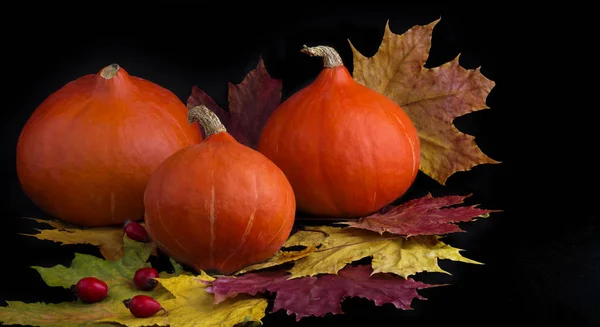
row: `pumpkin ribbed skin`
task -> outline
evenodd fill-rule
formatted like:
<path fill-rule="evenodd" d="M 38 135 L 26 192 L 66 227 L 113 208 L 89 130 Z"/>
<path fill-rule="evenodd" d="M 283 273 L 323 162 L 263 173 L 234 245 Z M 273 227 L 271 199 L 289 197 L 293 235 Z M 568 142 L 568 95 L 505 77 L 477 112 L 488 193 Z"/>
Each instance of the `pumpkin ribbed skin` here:
<path fill-rule="evenodd" d="M 216 133 L 208 132 L 205 140 L 199 144 L 178 151 L 163 162 L 155 171 L 150 179 L 144 197 L 146 210 L 145 217 L 146 228 L 152 240 L 169 256 L 195 269 L 230 274 L 248 265 L 264 261 L 278 251 L 288 238 L 294 223 L 295 213 L 295 200 L 292 188 L 282 171 L 259 152 L 239 143 L 223 129 Z M 219 119 L 214 117 L 213 124 L 220 124 Z M 205 116 L 210 113 L 203 107 Z"/>
<path fill-rule="evenodd" d="M 257 149 L 282 169 L 293 187 L 299 211 L 321 216 L 358 217 L 375 212 L 403 195 L 415 180 L 419 168 L 420 146 L 416 130 L 410 119 L 398 105 L 381 94 L 354 81 L 338 57 L 325 59 L 326 65 L 314 81 L 285 100 L 273 113 L 264 128 Z M 330 47 L 326 55 L 337 55 Z"/>
<path fill-rule="evenodd" d="M 81 77 L 67 84 L 49 96 L 33 113 L 22 130 L 17 147 L 17 172 L 23 191 L 41 210 L 64 221 L 78 225 L 95 227 L 123 224 L 127 219 L 138 220 L 143 218 L 143 195 L 149 176 L 159 163 L 181 148 L 198 143 L 203 139 L 199 126 L 187 121 L 187 108 L 172 92 L 152 82 L 130 75 L 117 65 L 111 65 L 97 73 Z"/>

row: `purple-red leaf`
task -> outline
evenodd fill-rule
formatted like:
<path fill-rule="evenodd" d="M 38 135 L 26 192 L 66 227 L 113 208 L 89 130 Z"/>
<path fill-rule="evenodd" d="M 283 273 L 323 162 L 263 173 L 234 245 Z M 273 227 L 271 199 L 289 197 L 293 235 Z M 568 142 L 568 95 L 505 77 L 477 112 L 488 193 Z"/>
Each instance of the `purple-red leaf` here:
<path fill-rule="evenodd" d="M 243 293 L 253 295 L 267 291 L 276 293 L 273 311 L 286 310 L 288 315 L 296 314 L 296 321 L 308 316 L 324 317 L 327 313 L 342 314 L 341 303 L 346 297 L 358 297 L 370 299 L 378 306 L 389 303 L 400 309 L 411 310 L 412 299 L 426 300 L 416 292 L 420 289 L 437 286 L 425 284 L 409 278 L 405 279 L 391 274 L 377 273 L 372 275 L 373 271 L 371 267 L 367 266 L 348 266 L 339 271 L 337 275 L 329 274 L 312 277 L 305 277 L 290 279 L 290 275 L 283 271 L 251 273 L 237 277 L 219 277 L 205 290 L 215 294 L 215 304 Z"/>
<path fill-rule="evenodd" d="M 450 206 L 462 203 L 470 195 L 464 196 L 453 195 L 455 196 L 433 197 L 429 194 L 426 196 L 411 200 L 382 212 L 363 217 L 355 221 L 347 221 L 342 223 L 349 227 L 369 230 L 381 233 L 387 232 L 395 234 L 408 236 L 423 235 L 438 235 L 464 231 L 454 223 L 469 221 L 479 217 L 484 217 L 495 210 L 480 209 L 474 206 L 446 208 Z"/>
<path fill-rule="evenodd" d="M 187 107 L 191 108 L 198 105 L 204 105 L 214 112 L 215 112 L 230 134 L 239 142 L 256 149 L 257 144 L 263 128 L 271 114 L 281 102 L 281 98 L 282 84 L 281 80 L 273 79 L 269 74 L 266 69 L 262 58 L 259 58 L 257 67 L 248 74 L 241 83 L 235 85 L 231 83 L 228 84 L 228 90 L 229 110 L 225 111 L 207 94 L 197 86 L 193 86 L 191 94 L 187 102 Z"/>

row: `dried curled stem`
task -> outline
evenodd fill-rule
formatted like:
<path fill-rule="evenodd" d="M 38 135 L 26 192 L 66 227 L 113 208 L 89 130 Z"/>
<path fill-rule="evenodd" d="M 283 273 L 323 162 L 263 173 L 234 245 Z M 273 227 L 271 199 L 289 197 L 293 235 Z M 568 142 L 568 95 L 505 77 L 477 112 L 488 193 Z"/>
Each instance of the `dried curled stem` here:
<path fill-rule="evenodd" d="M 114 63 L 102 69 L 101 73 L 100 71 L 100 76 L 108 80 L 109 79 L 111 79 L 116 76 L 120 68 L 120 67 L 118 64 Z"/>
<path fill-rule="evenodd" d="M 206 134 L 206 137 L 223 132 L 226 132 L 226 128 L 221 122 L 216 114 L 203 105 L 199 105 L 194 107 L 189 110 L 188 115 L 188 121 L 191 123 L 197 122 L 201 124 Z"/>
<path fill-rule="evenodd" d="M 319 46 L 309 47 L 304 45 L 301 52 L 313 57 L 323 57 L 323 67 L 331 68 L 343 65 L 343 62 L 338 52 L 334 48 L 327 46 Z"/>

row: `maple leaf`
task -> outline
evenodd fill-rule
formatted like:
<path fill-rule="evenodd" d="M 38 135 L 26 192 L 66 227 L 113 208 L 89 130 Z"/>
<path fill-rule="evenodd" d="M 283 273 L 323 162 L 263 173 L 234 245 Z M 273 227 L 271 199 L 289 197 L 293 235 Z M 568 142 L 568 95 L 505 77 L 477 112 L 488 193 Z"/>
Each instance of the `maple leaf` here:
<path fill-rule="evenodd" d="M 262 298 L 242 297 L 225 301 L 215 304 L 213 295 L 206 292 L 206 288 L 214 279 L 203 272 L 198 276 L 183 275 L 169 278 L 157 278 L 158 282 L 174 296 L 174 298 L 161 301 L 161 305 L 166 309 L 168 315 L 157 315 L 147 318 L 137 318 L 128 313 L 99 320 L 103 322 L 116 322 L 131 327 L 151 326 L 188 327 L 206 327 L 213 326 L 218 327 L 234 326 L 240 323 L 252 321 L 260 322 L 264 316 L 268 302 Z"/>
<path fill-rule="evenodd" d="M 272 256 L 263 262 L 251 265 L 241 269 L 233 274 L 231 275 L 240 275 L 249 272 L 273 267 L 294 261 L 305 257 L 316 251 L 318 246 L 320 245 L 322 241 L 327 235 L 323 233 L 307 232 L 301 230 L 291 235 L 281 249 Z M 296 246 L 300 246 L 305 247 L 299 250 L 287 250 L 287 249 Z"/>
<path fill-rule="evenodd" d="M 325 234 L 319 248 L 308 256 L 301 258 L 294 262 L 294 266 L 289 269 L 292 278 L 308 276 L 314 276 L 320 274 L 335 274 L 349 263 L 368 257 L 372 257 L 372 266 L 375 272 L 393 273 L 406 278 L 417 273 L 426 271 L 450 274 L 438 265 L 438 259 L 443 259 L 474 264 L 482 264 L 476 261 L 466 258 L 460 254 L 461 249 L 455 248 L 443 243 L 437 235 L 428 236 L 426 235 L 407 238 L 401 236 L 385 237 L 378 233 L 366 230 L 325 226 L 310 227 L 301 234 L 311 238 L 310 242 L 314 242 L 313 236 L 307 236 L 311 233 Z M 296 240 L 301 243 L 301 239 Z"/>
<path fill-rule="evenodd" d="M 188 109 L 198 105 L 206 105 L 211 111 L 215 112 L 227 130 L 238 142 L 256 149 L 259 138 L 263 128 L 272 113 L 280 103 L 281 99 L 282 85 L 282 81 L 271 78 L 265 67 L 262 57 L 260 57 L 256 68 L 247 74 L 247 75 L 241 83 L 236 85 L 228 82 L 228 92 L 229 110 L 225 111 L 207 94 L 197 86 L 193 86 L 191 94 L 187 101 Z"/>
<path fill-rule="evenodd" d="M 105 259 L 112 261 L 120 259 L 123 255 L 123 238 L 124 232 L 123 228 L 113 227 L 82 228 L 70 225 L 57 220 L 46 220 L 26 217 L 26 219 L 30 219 L 53 227 L 55 229 L 36 229 L 40 233 L 32 234 L 22 234 L 22 235 L 34 237 L 43 240 L 48 240 L 65 244 L 91 244 L 99 247 L 100 252 Z"/>
<path fill-rule="evenodd" d="M 479 164 L 500 163 L 486 156 L 477 146 L 473 136 L 461 132 L 452 124 L 455 118 L 468 113 L 487 108 L 485 99 L 496 84 L 481 74 L 480 69 L 468 70 L 461 67 L 458 61 L 459 57 L 441 66 L 429 69 L 424 67 L 429 53 L 433 28 L 440 19 L 424 26 L 414 26 L 403 34 L 396 34 L 391 31 L 387 21 L 384 35 L 377 53 L 371 57 L 365 57 L 350 43 L 353 54 L 353 78 L 358 82 L 381 93 L 400 105 L 412 120 L 417 129 L 421 145 L 421 170 L 426 174 L 443 185 L 451 175 L 458 171 L 466 171 Z"/>
<path fill-rule="evenodd" d="M 324 316 L 328 313 L 337 314 L 342 314 L 341 302 L 347 297 L 358 297 L 370 299 L 378 306 L 389 303 L 400 309 L 410 310 L 412 299 L 426 299 L 418 294 L 416 290 L 435 286 L 416 281 L 397 277 L 390 274 L 374 273 L 371 267 L 367 265 L 361 266 L 347 266 L 336 275 L 321 275 L 317 277 L 306 277 L 294 279 L 289 279 L 289 274 L 283 271 L 250 273 L 239 277 L 218 277 L 206 290 L 215 294 L 215 304 L 230 298 L 234 298 L 243 293 L 254 295 L 268 291 L 277 293 L 274 302 L 273 311 L 285 310 L 288 315 L 296 314 L 296 322 L 307 316 Z"/>
<path fill-rule="evenodd" d="M 77 253 L 69 266 L 58 265 L 50 267 L 34 267 L 48 286 L 68 288 L 83 277 L 94 276 L 104 281 L 109 287 L 108 297 L 99 303 L 87 304 L 80 301 L 56 303 L 27 303 L 16 301 L 8 301 L 7 307 L 0 307 L 0 321 L 5 325 L 15 324 L 50 327 L 113 326 L 110 322 L 119 322 L 128 326 L 150 326 L 154 325 L 175 327 L 182 326 L 233 326 L 244 321 L 260 320 L 264 314 L 266 303 L 264 299 L 233 299 L 216 307 L 213 303 L 213 296 L 199 288 L 206 286 L 197 281 L 210 281 L 214 279 L 202 272 L 198 277 L 185 272 L 181 266 L 171 259 L 176 274 L 161 273 L 161 278 L 157 278 L 161 286 L 151 291 L 140 291 L 134 286 L 132 279 L 137 269 L 150 266 L 148 261 L 153 248 L 152 244 L 136 242 L 124 236 L 122 241 L 125 245 L 123 257 L 116 261 L 109 261 L 90 255 Z M 168 317 L 158 314 L 150 318 L 134 318 L 124 305 L 122 301 L 138 294 L 153 296 L 169 313 Z"/>
<path fill-rule="evenodd" d="M 280 250 L 264 262 L 248 266 L 234 273 L 233 275 L 238 275 L 246 273 L 252 271 L 259 270 L 276 266 L 303 258 L 309 255 L 315 251 L 317 247 L 310 246 L 298 251 L 292 251 Z"/>
<path fill-rule="evenodd" d="M 317 247 L 321 245 L 324 239 L 328 236 L 326 232 L 317 230 L 299 230 L 290 236 L 286 242 L 283 247 L 292 247 L 296 246 L 313 247 Z"/>
<path fill-rule="evenodd" d="M 0 307 L 0 325 L 6 326 L 15 325 L 40 326 L 47 327 L 115 327 L 115 324 L 103 323 L 96 323 L 93 321 L 110 314 L 104 310 L 104 305 L 94 305 L 92 308 L 90 305 L 81 303 L 68 303 L 66 302 L 54 304 L 39 303 L 27 303 L 16 301 L 7 301 L 8 307 Z"/>
<path fill-rule="evenodd" d="M 175 260 L 169 257 L 169 261 L 172 266 L 173 267 L 172 272 L 168 272 L 164 271 L 159 272 L 159 276 L 163 278 L 175 277 L 181 275 L 194 275 L 190 272 L 185 270 L 185 268 Z"/>
<path fill-rule="evenodd" d="M 446 207 L 462 203 L 470 195 L 464 196 L 448 196 L 436 198 L 430 194 L 420 198 L 414 199 L 393 207 L 383 212 L 380 212 L 363 217 L 355 221 L 345 221 L 340 223 L 349 227 L 369 230 L 377 232 L 381 234 L 385 232 L 406 236 L 423 235 L 438 235 L 464 231 L 454 223 L 470 221 L 478 217 L 486 217 L 495 210 L 480 209 L 475 206 L 447 208 Z"/>
<path fill-rule="evenodd" d="M 120 259 L 123 255 L 123 247 L 124 249 L 123 236 L 125 235 L 123 227 L 97 227 L 87 228 L 71 225 L 58 220 L 47 220 L 25 217 L 26 219 L 30 219 L 40 223 L 47 224 L 55 229 L 35 229 L 40 233 L 32 234 L 21 234 L 21 235 L 34 237 L 43 240 L 48 240 L 60 243 L 64 245 L 71 244 L 91 244 L 99 247 L 100 252 L 104 258 L 110 261 L 114 261 Z M 155 243 L 151 242 L 148 243 L 152 250 L 151 254 L 157 256 L 157 248 Z M 144 226 L 143 222 L 139 223 Z"/>
<path fill-rule="evenodd" d="M 90 276 L 96 277 L 104 281 L 109 287 L 108 296 L 105 300 L 92 304 L 85 304 L 80 301 L 56 303 L 26 303 L 15 301 L 8 301 L 8 306 L 0 308 L 0 321 L 6 325 L 11 324 L 17 324 L 39 326 L 62 326 L 66 327 L 85 326 L 94 326 L 95 321 L 120 314 L 129 313 L 121 301 L 140 293 L 132 283 L 132 279 L 137 269 L 150 266 L 147 261 L 152 251 L 150 244 L 136 242 L 124 236 L 123 241 L 125 245 L 123 257 L 116 261 L 108 261 L 92 255 L 76 253 L 69 267 L 58 265 L 50 267 L 33 266 L 48 286 L 69 288 L 82 278 Z M 169 297 L 168 292 L 160 287 L 154 290 L 142 293 L 152 296 L 160 301 Z"/>

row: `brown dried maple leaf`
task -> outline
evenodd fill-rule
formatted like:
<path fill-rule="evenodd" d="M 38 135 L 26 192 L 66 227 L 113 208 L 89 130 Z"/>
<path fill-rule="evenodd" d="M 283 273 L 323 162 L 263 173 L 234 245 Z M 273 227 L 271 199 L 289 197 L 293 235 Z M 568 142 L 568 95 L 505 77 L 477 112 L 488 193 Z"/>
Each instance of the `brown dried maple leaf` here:
<path fill-rule="evenodd" d="M 325 274 L 314 277 L 305 277 L 294 279 L 288 279 L 289 275 L 283 271 L 250 273 L 237 277 L 219 277 L 205 290 L 215 294 L 215 303 L 219 303 L 229 298 L 233 298 L 240 294 L 254 295 L 268 291 L 276 293 L 273 311 L 284 310 L 290 315 L 295 313 L 297 321 L 308 316 L 324 317 L 327 313 L 342 314 L 341 302 L 347 297 L 360 297 L 372 300 L 379 306 L 390 302 L 397 308 L 410 311 L 412 299 L 426 299 L 418 294 L 417 290 L 440 285 L 429 285 L 409 278 L 405 279 L 391 274 L 379 273 L 374 274 L 371 266 L 346 266 L 336 275 Z"/>
<path fill-rule="evenodd" d="M 377 213 L 363 217 L 355 221 L 347 221 L 339 223 L 349 227 L 369 230 L 377 232 L 381 234 L 388 232 L 394 234 L 406 236 L 425 235 L 438 235 L 464 231 L 454 223 L 470 221 L 477 218 L 485 217 L 496 210 L 480 209 L 475 206 L 457 207 L 447 208 L 450 206 L 460 204 L 471 195 L 463 196 L 458 195 L 439 197 L 433 197 L 430 193 L 426 196 L 411 200 Z"/>
<path fill-rule="evenodd" d="M 270 76 L 264 65 L 262 57 L 260 57 L 256 68 L 247 74 L 243 81 L 236 85 L 228 83 L 228 92 L 229 110 L 225 112 L 211 97 L 198 87 L 194 85 L 190 96 L 187 101 L 187 107 L 191 108 L 198 105 L 206 105 L 211 111 L 215 112 L 230 134 L 239 142 L 255 149 L 261 134 L 263 128 L 271 114 L 280 103 L 281 99 L 282 85 L 281 81 Z"/>
<path fill-rule="evenodd" d="M 414 26 L 403 34 L 396 34 L 391 31 L 387 22 L 382 41 L 377 53 L 371 57 L 365 57 L 350 43 L 353 53 L 353 77 L 358 82 L 381 93 L 399 104 L 410 117 L 417 128 L 421 146 L 421 163 L 420 170 L 443 185 L 452 174 L 459 171 L 467 171 L 476 165 L 500 162 L 490 158 L 481 151 L 476 144 L 473 136 L 461 132 L 452 124 L 455 118 L 475 111 L 488 108 L 485 101 L 495 83 L 481 74 L 480 69 L 468 70 L 460 66 L 458 56 L 453 60 L 441 66 L 433 68 L 425 68 L 431 44 L 432 32 L 439 19 L 425 26 Z"/>

